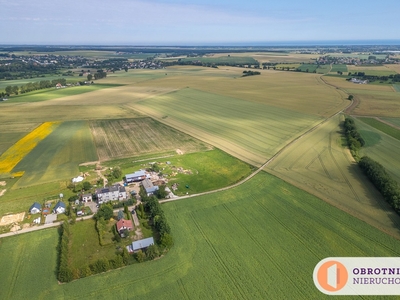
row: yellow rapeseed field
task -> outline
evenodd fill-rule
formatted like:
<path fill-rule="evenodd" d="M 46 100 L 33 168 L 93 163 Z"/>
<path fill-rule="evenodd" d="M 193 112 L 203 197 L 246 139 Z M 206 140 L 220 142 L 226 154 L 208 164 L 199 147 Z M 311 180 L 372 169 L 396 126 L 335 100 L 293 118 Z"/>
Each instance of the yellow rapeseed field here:
<path fill-rule="evenodd" d="M 48 136 L 56 127 L 60 122 L 45 122 L 28 134 L 21 139 L 6 151 L 0 156 L 0 173 L 10 173 L 15 166 L 42 140 Z"/>

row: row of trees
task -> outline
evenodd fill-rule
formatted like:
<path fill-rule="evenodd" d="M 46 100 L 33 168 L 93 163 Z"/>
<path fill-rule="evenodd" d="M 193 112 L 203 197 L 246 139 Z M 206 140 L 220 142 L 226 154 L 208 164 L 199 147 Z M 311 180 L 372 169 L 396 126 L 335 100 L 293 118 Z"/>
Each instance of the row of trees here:
<path fill-rule="evenodd" d="M 118 268 L 129 265 L 132 261 L 128 252 L 125 247 L 111 259 L 101 258 L 91 264 L 85 265 L 79 268 L 74 268 L 69 265 L 70 255 L 71 229 L 72 223 L 71 224 L 66 220 L 61 227 L 60 233 L 61 235 L 59 247 L 59 264 L 57 277 L 60 282 L 69 282 L 73 280 L 108 271 L 109 270 Z M 144 260 L 146 257 L 144 255 Z M 105 220 L 101 218 L 103 221 Z"/>
<path fill-rule="evenodd" d="M 173 241 L 171 233 L 171 230 L 161 206 L 157 198 L 154 196 L 147 197 L 147 195 L 141 199 L 144 203 L 144 209 L 147 213 L 150 219 L 157 234 L 158 238 L 158 242 L 163 249 L 169 249 L 173 245 Z M 142 195 L 143 197 L 143 192 Z"/>
<path fill-rule="evenodd" d="M 243 71 L 243 73 L 242 77 L 256 75 L 260 75 L 261 73 L 257 71 Z"/>
<path fill-rule="evenodd" d="M 393 82 L 400 82 L 400 74 L 393 74 L 385 76 L 372 75 L 368 75 L 364 73 L 366 72 L 354 72 L 353 75 L 350 71 L 348 74 L 350 76 L 359 77 L 360 79 L 372 81 L 378 80 L 381 81 L 386 81 L 390 80 Z M 350 78 L 346 79 L 348 80 L 352 79 Z"/>
<path fill-rule="evenodd" d="M 393 207 L 396 212 L 400 214 L 400 189 L 396 181 L 392 179 L 383 166 L 369 157 L 368 156 L 364 156 L 358 159 L 358 151 L 365 143 L 363 139 L 358 132 L 354 123 L 354 120 L 350 118 L 346 118 L 344 124 L 345 132 L 349 147 L 354 158 L 358 160 L 358 164 L 361 169 L 368 178 L 383 196 L 386 201 Z"/>
<path fill-rule="evenodd" d="M 344 122 L 344 126 L 345 134 L 347 141 L 349 147 L 352 154 L 355 159 L 358 159 L 359 155 L 358 153 L 359 149 L 365 145 L 365 141 L 364 140 L 359 133 L 356 127 L 355 123 L 353 119 L 347 117 Z"/>
<path fill-rule="evenodd" d="M 5 89 L 6 94 L 9 95 L 13 94 L 18 95 L 20 92 L 21 94 L 37 90 L 54 87 L 59 83 L 62 85 L 66 85 L 66 80 L 65 78 L 61 78 L 59 79 L 49 80 L 45 80 L 34 82 L 30 82 L 24 85 L 19 86 L 21 87 L 15 86 L 7 86 Z"/>
<path fill-rule="evenodd" d="M 380 164 L 372 159 L 366 156 L 365 156 L 360 159 L 359 164 L 360 167 L 374 185 L 380 192 L 383 196 L 386 201 L 391 205 L 398 214 L 400 214 L 400 189 L 396 181 L 392 179 L 390 175 L 386 171 L 384 167 Z"/>

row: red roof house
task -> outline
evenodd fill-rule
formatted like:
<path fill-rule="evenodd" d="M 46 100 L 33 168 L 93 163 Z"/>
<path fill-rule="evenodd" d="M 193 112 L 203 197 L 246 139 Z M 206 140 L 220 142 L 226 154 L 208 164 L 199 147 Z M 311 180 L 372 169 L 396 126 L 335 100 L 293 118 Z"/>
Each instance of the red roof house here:
<path fill-rule="evenodd" d="M 119 220 L 116 224 L 117 230 L 121 236 L 122 235 L 123 235 L 124 230 L 126 230 L 131 231 L 133 228 L 133 224 L 131 220 L 126 220 L 122 218 L 123 219 Z"/>

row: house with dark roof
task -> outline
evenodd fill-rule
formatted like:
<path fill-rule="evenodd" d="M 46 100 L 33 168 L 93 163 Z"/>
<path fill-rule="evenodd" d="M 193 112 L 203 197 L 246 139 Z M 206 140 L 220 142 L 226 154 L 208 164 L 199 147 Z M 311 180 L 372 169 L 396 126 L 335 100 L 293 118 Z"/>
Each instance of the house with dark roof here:
<path fill-rule="evenodd" d="M 30 207 L 29 212 L 32 214 L 36 214 L 40 212 L 41 212 L 41 206 L 38 202 L 34 202 L 32 206 Z"/>
<path fill-rule="evenodd" d="M 132 242 L 132 244 L 128 246 L 127 247 L 128 252 L 131 253 L 137 252 L 140 250 L 144 250 L 148 248 L 149 246 L 154 244 L 154 240 L 152 236 L 148 238 Z"/>
<path fill-rule="evenodd" d="M 142 185 L 144 188 L 148 196 L 154 194 L 159 188 L 158 186 L 154 186 L 150 179 L 147 179 L 146 177 L 146 179 L 142 181 Z"/>
<path fill-rule="evenodd" d="M 123 186 L 119 184 L 115 184 L 115 185 L 108 187 L 96 189 L 96 192 L 97 200 L 99 204 L 106 203 L 110 201 L 114 201 L 119 200 L 119 201 L 126 200 L 127 198 L 127 194 L 124 186 Z"/>
<path fill-rule="evenodd" d="M 117 222 L 116 225 L 117 230 L 119 234 L 123 237 L 124 237 L 124 231 L 126 230 L 131 231 L 133 228 L 133 222 L 130 220 L 126 220 L 122 218 L 122 219 Z"/>
<path fill-rule="evenodd" d="M 53 209 L 53 213 L 59 214 L 64 213 L 65 213 L 66 209 L 66 206 L 64 202 L 59 201 L 55 206 Z"/>

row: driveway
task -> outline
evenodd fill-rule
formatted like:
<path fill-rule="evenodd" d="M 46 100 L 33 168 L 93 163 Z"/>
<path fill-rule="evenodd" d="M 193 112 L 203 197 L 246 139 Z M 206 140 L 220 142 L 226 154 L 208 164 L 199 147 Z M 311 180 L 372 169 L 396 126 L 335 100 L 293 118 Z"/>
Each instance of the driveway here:
<path fill-rule="evenodd" d="M 55 213 L 51 214 L 48 214 L 45 219 L 45 224 L 50 224 L 57 220 L 57 214 L 53 214 Z"/>
<path fill-rule="evenodd" d="M 98 202 L 91 201 L 93 202 L 87 202 L 86 201 L 85 206 L 91 207 L 90 208 L 93 213 L 93 214 L 97 213 L 98 208 L 96 207 L 97 203 Z"/>

